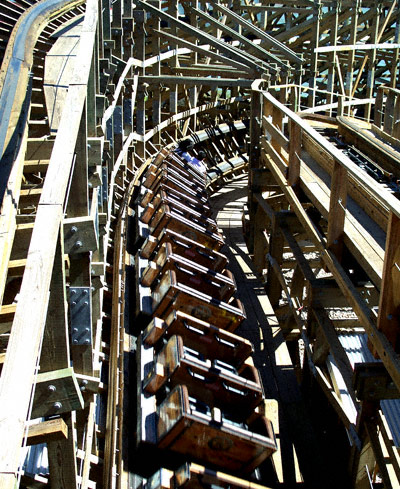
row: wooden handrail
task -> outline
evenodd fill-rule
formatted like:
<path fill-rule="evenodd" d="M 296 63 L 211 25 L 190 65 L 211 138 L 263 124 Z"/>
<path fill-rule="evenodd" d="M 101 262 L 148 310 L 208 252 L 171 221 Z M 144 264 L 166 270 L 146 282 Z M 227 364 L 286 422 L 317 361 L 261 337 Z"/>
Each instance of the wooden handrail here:
<path fill-rule="evenodd" d="M 262 91 L 262 97 L 283 113 L 290 120 L 294 121 L 301 129 L 305 133 L 315 142 L 323 148 L 329 156 L 330 156 L 348 171 L 348 174 L 352 176 L 358 183 L 366 188 L 380 204 L 386 207 L 398 217 L 400 217 L 400 202 L 390 193 L 375 182 L 375 180 L 360 169 L 345 155 L 328 141 L 314 129 L 307 124 L 304 120 L 277 100 L 270 94 L 270 93 Z"/>

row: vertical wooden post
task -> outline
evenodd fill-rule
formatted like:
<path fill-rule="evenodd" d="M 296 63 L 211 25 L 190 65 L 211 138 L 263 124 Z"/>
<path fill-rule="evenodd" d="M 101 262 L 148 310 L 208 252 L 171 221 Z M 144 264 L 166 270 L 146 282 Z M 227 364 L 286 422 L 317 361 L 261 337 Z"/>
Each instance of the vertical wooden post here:
<path fill-rule="evenodd" d="M 97 128 L 96 99 L 97 88 L 98 72 L 98 60 L 97 43 L 95 43 L 95 48 L 93 56 L 89 79 L 88 83 L 87 106 L 88 107 L 87 114 L 87 130 L 88 136 L 93 137 L 97 136 Z"/>
<path fill-rule="evenodd" d="M 400 51 L 398 48 L 394 50 L 392 59 L 391 70 L 391 75 L 389 87 L 394 88 L 399 86 L 398 74 L 399 56 Z M 395 31 L 395 37 L 392 42 L 398 44 L 400 41 L 400 9 L 397 9 L 397 15 Z"/>
<path fill-rule="evenodd" d="M 383 114 L 383 108 L 384 90 L 384 86 L 383 88 L 382 86 L 378 88 L 375 102 L 374 115 L 374 123 L 378 128 L 382 128 Z"/>
<path fill-rule="evenodd" d="M 68 217 L 79 217 L 88 215 L 89 206 L 88 183 L 88 163 L 87 140 L 87 127 L 86 104 L 85 104 L 79 129 L 79 134 L 76 143 L 75 152 L 76 154 L 75 165 L 71 182 L 71 188 L 70 197 L 67 204 L 67 213 Z"/>
<path fill-rule="evenodd" d="M 64 243 L 63 228 L 61 227 L 55 256 L 50 288 L 50 294 L 46 322 L 43 339 L 40 363 L 40 373 L 66 368 L 70 366 L 70 360 L 69 339 L 65 273 L 64 254 Z"/>
<path fill-rule="evenodd" d="M 161 123 L 161 97 L 160 86 L 152 88 L 152 117 L 153 127 Z M 160 29 L 160 20 L 157 16 L 152 16 L 152 18 L 148 20 L 151 24 L 151 28 L 158 30 Z M 161 76 L 161 63 L 159 59 L 152 67 L 153 75 L 157 76 Z M 157 37 L 152 39 L 153 48 L 155 52 L 160 52 L 160 46 L 161 42 L 159 37 Z M 160 136 L 160 132 L 157 132 L 153 138 L 153 144 L 161 144 Z M 161 11 L 161 0 L 153 0 L 151 3 Z"/>
<path fill-rule="evenodd" d="M 122 58 L 122 0 L 113 0 L 112 5 L 113 12 L 112 25 L 112 39 L 114 42 L 113 55 L 119 58 Z"/>
<path fill-rule="evenodd" d="M 249 166 L 250 170 L 253 168 L 258 168 L 261 166 L 260 153 L 261 120 L 262 116 L 262 96 L 261 92 L 254 90 L 251 97 L 250 137 L 249 158 Z M 247 246 L 251 254 L 254 250 L 254 223 L 256 208 L 256 204 L 253 199 L 252 181 L 253 175 L 251 171 L 249 171 L 249 183 L 248 206 L 250 222 L 250 231 L 248 237 L 248 241 Z"/>
<path fill-rule="evenodd" d="M 399 352 L 400 345 L 399 342 L 399 335 L 400 303 L 398 291 L 400 287 L 400 218 L 390 212 L 387 233 L 385 255 L 384 259 L 383 272 L 380 295 L 378 322 L 378 329 L 384 333 L 393 346 L 396 352 Z"/>
<path fill-rule="evenodd" d="M 273 105 L 272 112 L 272 121 L 273 125 L 279 129 L 281 132 L 283 128 L 283 114 L 280 109 L 274 106 Z M 281 144 L 272 137 L 271 144 L 278 154 L 282 154 L 282 148 Z"/>
<path fill-rule="evenodd" d="M 268 217 L 264 211 L 260 206 L 257 206 L 255 217 L 254 228 L 255 226 L 254 235 L 254 256 L 253 261 L 256 269 L 261 275 L 267 267 L 266 262 L 266 254 L 268 251 L 268 244 L 266 239 L 264 236 L 264 230 L 269 228 L 270 226 Z"/>
<path fill-rule="evenodd" d="M 50 288 L 50 295 L 40 361 L 40 372 L 42 373 L 70 367 L 69 339 L 66 294 L 63 235 L 61 226 L 55 257 Z M 73 420 L 75 414 L 67 413 L 62 416 L 68 427 L 68 438 L 64 440 L 52 441 L 47 442 L 49 466 L 49 477 L 51 484 L 63 489 L 77 489 L 77 473 L 75 447 L 76 434 Z"/>
<path fill-rule="evenodd" d="M 291 87 L 289 96 L 290 108 L 293 112 L 297 112 L 299 107 L 300 102 L 299 95 L 299 90 L 297 86 L 296 85 L 292 85 Z"/>
<path fill-rule="evenodd" d="M 144 61 L 146 56 L 145 49 L 145 30 L 144 26 L 146 18 L 146 12 L 143 10 L 135 10 L 134 13 L 135 29 L 134 33 L 136 57 L 142 61 Z M 145 132 L 145 100 L 147 91 L 145 86 L 139 85 L 138 87 L 136 101 L 137 99 L 136 120 L 136 132 L 139 134 L 144 136 Z M 145 159 L 145 147 L 144 143 L 138 143 L 136 146 L 136 151 L 143 160 Z M 143 68 L 138 70 L 141 75 L 145 75 L 145 68 Z"/>
<path fill-rule="evenodd" d="M 370 98 L 373 96 L 375 88 L 375 68 L 377 56 L 376 49 L 373 49 L 369 57 L 367 82 L 366 93 L 366 98 Z M 377 3 L 371 6 L 371 10 L 375 8 L 376 13 L 373 17 L 371 39 L 371 43 L 376 44 L 378 36 L 379 25 L 381 9 L 381 5 L 377 4 Z M 364 116 L 368 122 L 371 114 L 372 103 L 367 103 Z"/>
<path fill-rule="evenodd" d="M 288 180 L 288 184 L 292 186 L 298 185 L 300 177 L 300 168 L 301 160 L 300 158 L 302 142 L 302 132 L 300 126 L 295 123 L 291 118 L 289 121 L 289 157 Z"/>
<path fill-rule="evenodd" d="M 338 101 L 337 116 L 343 116 L 344 114 L 344 107 L 345 98 L 343 95 L 339 95 L 338 97 Z"/>
<path fill-rule="evenodd" d="M 333 93 L 339 91 L 335 89 L 335 80 L 336 58 L 334 49 L 330 55 L 327 85 L 327 91 L 329 92 L 327 96 L 327 103 L 332 105 L 334 96 Z M 339 2 L 336 0 L 333 7 L 335 14 L 331 22 L 330 37 L 330 46 L 336 46 L 337 42 L 337 37 L 339 20 Z M 326 114 L 330 116 L 332 112 L 330 108 Z"/>
<path fill-rule="evenodd" d="M 400 95 L 398 94 L 397 93 L 393 114 L 393 121 L 392 136 L 398 139 L 400 138 Z"/>
<path fill-rule="evenodd" d="M 388 134 L 392 134 L 394 119 L 394 109 L 396 97 L 396 95 L 392 90 L 388 90 L 387 93 L 387 97 L 385 105 L 384 117 L 383 126 L 383 130 Z"/>
<path fill-rule="evenodd" d="M 75 425 L 76 411 L 73 411 L 62 416 L 62 417 L 68 428 L 68 438 L 65 440 L 52 441 L 47 443 L 49 464 L 49 480 L 52 487 L 56 487 L 60 489 L 77 489 L 77 469 L 75 451 L 76 453 L 76 430 Z"/>
<path fill-rule="evenodd" d="M 334 251 L 340 261 L 343 248 L 343 239 L 347 194 L 347 171 L 339 162 L 335 161 L 331 180 L 330 199 L 330 204 L 328 222 L 327 246 Z"/>
<path fill-rule="evenodd" d="M 122 94 L 120 94 L 117 105 L 115 107 L 112 118 L 113 124 L 113 138 L 112 140 L 113 158 L 114 163 L 123 149 L 124 134 L 123 115 L 123 98 Z"/>
<path fill-rule="evenodd" d="M 308 96 L 308 107 L 315 107 L 316 92 L 317 86 L 318 64 L 318 54 L 316 51 L 319 45 L 320 30 L 321 8 L 321 0 L 314 0 L 314 7 L 313 11 L 314 21 L 312 27 L 313 35 L 312 39 L 314 42 L 312 49 L 310 71 L 309 84 L 310 90 Z"/>
<path fill-rule="evenodd" d="M 348 55 L 347 66 L 346 78 L 345 83 L 345 92 L 346 96 L 350 99 L 352 97 L 353 77 L 354 68 L 355 52 L 354 50 L 350 50 Z M 360 8 L 360 0 L 356 0 L 356 1 L 352 10 L 353 14 L 351 17 L 352 23 L 351 28 L 350 39 L 347 41 L 352 45 L 356 44 L 357 36 L 358 21 Z M 347 112 L 350 113 L 350 106 Z"/>
<path fill-rule="evenodd" d="M 275 218 L 272 223 L 272 228 L 270 236 L 269 255 L 280 265 L 282 264 L 283 258 L 284 239 L 279 226 L 279 222 L 277 218 Z M 275 272 L 271 263 L 268 263 L 267 272 L 267 280 L 265 288 L 272 307 L 277 309 L 282 291 L 282 286 Z"/>
<path fill-rule="evenodd" d="M 101 48 L 102 57 L 104 57 L 105 56 L 104 51 L 105 44 L 104 44 L 106 41 L 111 39 L 111 23 L 110 4 L 110 0 L 102 0 L 102 9 L 101 7 L 102 17 L 101 15 L 103 30 L 103 42 Z"/>
<path fill-rule="evenodd" d="M 175 84 L 170 87 L 169 103 L 169 107 L 170 117 L 176 115 L 178 110 L 178 86 L 179 85 Z M 178 8 L 178 0 L 171 0 L 169 3 L 170 15 L 177 19 L 179 15 Z M 173 67 L 177 68 L 179 65 L 179 58 L 177 52 L 179 45 L 174 45 L 175 52 L 173 60 Z M 173 130 L 172 137 L 176 140 L 178 136 L 177 126 L 175 125 Z M 174 36 L 178 36 L 178 29 L 176 26 L 172 26 L 171 29 Z"/>

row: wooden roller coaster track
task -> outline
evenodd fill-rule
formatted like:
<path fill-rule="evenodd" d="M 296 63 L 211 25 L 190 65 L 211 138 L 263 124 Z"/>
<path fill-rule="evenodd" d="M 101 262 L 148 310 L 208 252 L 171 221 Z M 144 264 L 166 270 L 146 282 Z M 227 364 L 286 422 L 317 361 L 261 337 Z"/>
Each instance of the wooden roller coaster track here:
<path fill-rule="evenodd" d="M 399 234 L 399 34 L 400 10 L 397 0 L 363 1 L 287 0 L 276 5 L 267 2 L 82 0 L 5 0 L 0 4 L 0 489 L 48 487 L 64 489 L 154 487 L 312 487 L 391 488 L 400 485 Z M 191 166 L 204 153 L 205 174 Z M 184 141 L 193 143 L 188 154 L 179 149 Z"/>

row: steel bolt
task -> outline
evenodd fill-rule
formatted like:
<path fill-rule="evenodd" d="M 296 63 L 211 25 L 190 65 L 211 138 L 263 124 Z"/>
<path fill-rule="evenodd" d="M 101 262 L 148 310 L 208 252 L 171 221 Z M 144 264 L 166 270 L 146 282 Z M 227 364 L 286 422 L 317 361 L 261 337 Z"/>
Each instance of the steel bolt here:
<path fill-rule="evenodd" d="M 56 402 L 53 404 L 53 408 L 57 410 L 61 409 L 62 407 L 62 403 L 60 402 Z"/>
<path fill-rule="evenodd" d="M 48 389 L 50 392 L 54 392 L 56 391 L 56 387 L 54 385 L 50 385 L 49 384 Z"/>

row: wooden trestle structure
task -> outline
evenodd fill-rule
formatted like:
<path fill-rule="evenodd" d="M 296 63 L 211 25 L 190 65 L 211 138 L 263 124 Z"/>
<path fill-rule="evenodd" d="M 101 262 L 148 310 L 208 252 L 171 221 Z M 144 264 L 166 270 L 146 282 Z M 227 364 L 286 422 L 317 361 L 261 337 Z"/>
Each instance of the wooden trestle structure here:
<path fill-rule="evenodd" d="M 270 488 L 396 488 L 400 486 L 400 184 L 400 93 L 399 89 L 400 7 L 397 0 L 284 0 L 277 2 L 226 0 L 2 0 L 0 6 L 0 439 L 0 488 L 104 489 L 209 487 Z M 205 152 L 206 175 L 195 169 L 176 148 L 181 140 L 193 141 L 192 157 Z"/>

